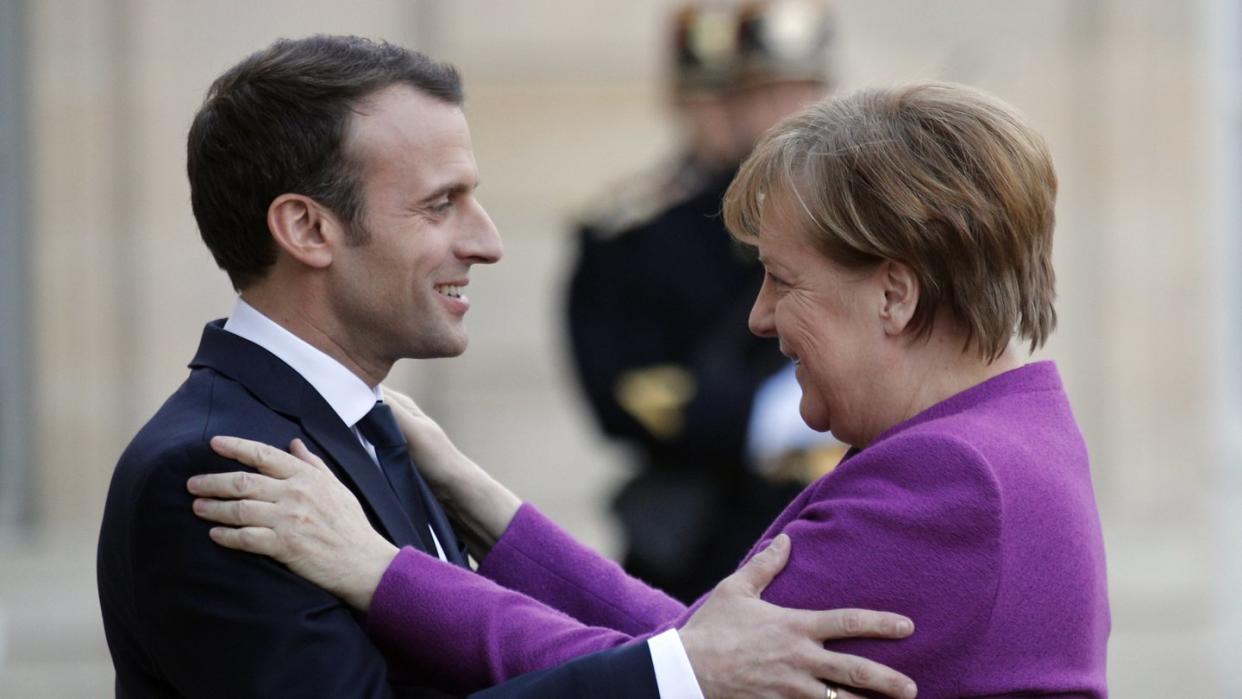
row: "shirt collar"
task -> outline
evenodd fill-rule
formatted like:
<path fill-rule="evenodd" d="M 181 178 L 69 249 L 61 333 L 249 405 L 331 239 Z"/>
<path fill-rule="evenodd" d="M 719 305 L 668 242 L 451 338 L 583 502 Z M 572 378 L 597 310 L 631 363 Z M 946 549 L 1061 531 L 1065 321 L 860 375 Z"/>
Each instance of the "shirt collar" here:
<path fill-rule="evenodd" d="M 261 346 L 283 361 L 306 380 L 324 399 L 345 424 L 352 427 L 371 410 L 375 403 L 383 398 L 379 386 L 372 388 L 342 364 L 284 328 L 238 297 L 231 313 L 224 326 L 225 330 Z"/>

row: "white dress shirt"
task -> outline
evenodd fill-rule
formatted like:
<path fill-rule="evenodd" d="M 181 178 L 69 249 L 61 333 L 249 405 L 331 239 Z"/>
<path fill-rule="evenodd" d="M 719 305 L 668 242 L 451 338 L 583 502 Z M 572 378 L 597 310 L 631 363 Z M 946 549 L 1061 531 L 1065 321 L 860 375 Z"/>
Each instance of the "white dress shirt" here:
<path fill-rule="evenodd" d="M 349 426 L 364 448 L 379 467 L 374 448 L 359 432 L 357 424 L 382 397 L 381 388 L 369 386 L 348 368 L 267 317 L 238 297 L 223 329 L 261 346 L 286 363 L 318 392 L 344 423 Z M 676 629 L 671 629 L 649 639 L 648 644 L 661 699 L 704 699 L 685 650 Z M 432 534 L 440 559 L 447 560 L 433 529 Z"/>
<path fill-rule="evenodd" d="M 351 430 L 377 467 L 381 468 L 374 448 L 359 431 L 357 424 L 383 397 L 379 387 L 370 387 L 358 376 L 336 360 L 287 330 L 238 297 L 224 329 L 264 348 L 282 360 L 307 381 L 321 395 L 331 408 Z M 431 533 L 440 560 L 448 560 L 433 529 Z"/>

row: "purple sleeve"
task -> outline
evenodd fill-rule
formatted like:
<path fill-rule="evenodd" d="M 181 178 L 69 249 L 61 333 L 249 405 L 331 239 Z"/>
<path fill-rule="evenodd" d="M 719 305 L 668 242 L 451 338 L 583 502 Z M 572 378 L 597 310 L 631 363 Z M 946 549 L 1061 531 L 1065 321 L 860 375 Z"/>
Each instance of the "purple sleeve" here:
<path fill-rule="evenodd" d="M 764 593 L 763 598 L 781 606 L 806 609 L 863 608 L 903 613 L 915 621 L 916 633 L 902 642 L 862 639 L 828 643 L 830 649 L 864 656 L 907 673 L 919 683 L 921 690 L 962 670 L 946 659 L 964 657 L 986 628 L 1000 577 L 1000 506 L 997 485 L 984 459 L 968 445 L 949 438 L 907 439 L 900 445 L 884 445 L 847 462 L 816 485 L 800 511 L 782 527 L 792 540 L 790 561 Z M 778 532 L 770 530 L 760 545 Z"/>
<path fill-rule="evenodd" d="M 439 688 L 455 693 L 465 694 L 535 670 L 556 666 L 580 656 L 633 641 L 632 636 L 609 629 L 586 625 L 523 594 L 502 587 L 474 573 L 408 547 L 401 550 L 381 579 L 368 612 L 367 630 L 392 664 L 398 666 L 403 674 L 437 679 Z"/>
<path fill-rule="evenodd" d="M 652 633 L 685 612 L 685 605 L 629 576 L 618 565 L 578 542 L 529 504 L 523 504 L 505 533 L 479 567 L 479 573 L 508 588 L 522 592 L 584 623 L 616 630 L 633 635 Z"/>

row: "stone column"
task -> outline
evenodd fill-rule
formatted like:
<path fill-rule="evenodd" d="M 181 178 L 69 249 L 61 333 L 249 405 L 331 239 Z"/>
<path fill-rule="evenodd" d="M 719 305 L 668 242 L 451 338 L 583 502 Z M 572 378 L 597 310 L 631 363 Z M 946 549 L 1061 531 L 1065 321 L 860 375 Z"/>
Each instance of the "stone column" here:
<path fill-rule="evenodd" d="M 123 306 L 130 286 L 124 235 L 130 139 L 124 117 L 127 109 L 126 23 L 129 19 L 125 1 L 66 0 L 53 3 L 30 3 L 28 65 L 32 128 L 30 138 L 33 303 L 34 449 L 39 463 L 36 505 L 40 520 L 61 525 L 97 523 L 108 476 L 124 441 L 119 425 L 130 404 Z"/>
<path fill-rule="evenodd" d="M 1242 696 L 1242 678 L 1236 671 L 1236 649 L 1242 646 L 1242 602 L 1237 593 L 1242 587 L 1242 360 L 1238 351 L 1242 344 L 1242 280 L 1238 274 L 1242 258 L 1242 5 L 1234 0 L 1208 0 L 1202 4 L 1201 18 L 1207 39 L 1202 55 L 1202 73 L 1209 77 L 1209 93 L 1205 106 L 1206 149 L 1209 155 L 1210 224 L 1214 264 L 1211 269 L 1214 285 L 1210 335 L 1216 349 L 1212 364 L 1218 394 L 1214 406 L 1214 466 L 1211 478 L 1213 529 L 1211 538 L 1218 548 L 1219 569 L 1215 578 L 1215 598 L 1219 604 L 1219 613 L 1212 615 L 1216 629 L 1212 667 L 1221 696 Z"/>
<path fill-rule="evenodd" d="M 30 236 L 27 215 L 27 101 L 25 16 L 27 3 L 17 0 L 0 4 L 0 93 L 5 96 L 0 102 L 0 530 L 29 523 L 32 513 L 28 504 L 34 467 L 29 446 L 30 430 L 29 284 Z"/>

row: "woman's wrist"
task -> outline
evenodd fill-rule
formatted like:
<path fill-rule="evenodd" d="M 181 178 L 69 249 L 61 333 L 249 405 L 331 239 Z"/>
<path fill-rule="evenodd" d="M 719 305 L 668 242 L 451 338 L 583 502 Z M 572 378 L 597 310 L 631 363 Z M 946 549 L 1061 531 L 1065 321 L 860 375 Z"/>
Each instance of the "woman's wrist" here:
<path fill-rule="evenodd" d="M 369 611 L 374 595 L 385 573 L 399 552 L 397 547 L 377 535 L 375 543 L 369 546 L 356 563 L 350 566 L 348 577 L 343 581 L 339 595 L 350 606 L 365 613 Z"/>
<path fill-rule="evenodd" d="M 448 483 L 442 501 L 451 518 L 465 530 L 463 533 L 473 554 L 479 559 L 486 554 L 502 536 L 522 504 L 519 498 L 471 461 L 468 467 L 455 470 L 453 479 Z"/>

